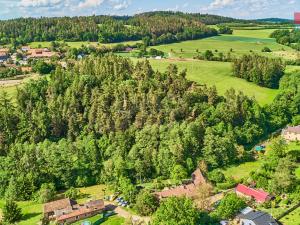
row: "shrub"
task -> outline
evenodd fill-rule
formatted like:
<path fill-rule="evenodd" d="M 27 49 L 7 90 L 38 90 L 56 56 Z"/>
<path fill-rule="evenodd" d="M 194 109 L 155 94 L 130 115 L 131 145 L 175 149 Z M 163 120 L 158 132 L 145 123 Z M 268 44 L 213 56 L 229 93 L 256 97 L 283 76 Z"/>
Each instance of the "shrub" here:
<path fill-rule="evenodd" d="M 159 200 L 152 194 L 148 191 L 141 191 L 138 195 L 137 197 L 135 206 L 139 214 L 143 216 L 147 216 L 151 215 L 155 212 L 159 205 Z"/>
<path fill-rule="evenodd" d="M 73 187 L 72 187 L 69 189 L 64 193 L 65 197 L 72 199 L 77 199 L 80 195 L 80 191 L 77 189 Z"/>
<path fill-rule="evenodd" d="M 22 216 L 21 210 L 16 203 L 16 202 L 8 200 L 5 204 L 2 211 L 3 215 L 3 218 L 4 222 L 8 222 L 9 224 L 14 223 L 20 220 Z"/>

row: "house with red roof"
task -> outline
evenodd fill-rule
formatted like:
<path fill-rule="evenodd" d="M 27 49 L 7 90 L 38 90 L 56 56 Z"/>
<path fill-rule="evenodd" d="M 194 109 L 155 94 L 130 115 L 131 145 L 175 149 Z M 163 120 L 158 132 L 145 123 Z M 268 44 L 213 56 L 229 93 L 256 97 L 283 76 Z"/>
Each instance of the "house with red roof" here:
<path fill-rule="evenodd" d="M 257 202 L 259 203 L 263 203 L 268 201 L 272 198 L 270 194 L 264 191 L 265 190 L 251 188 L 247 186 L 242 184 L 238 184 L 238 185 L 235 189 L 236 194 L 239 196 L 248 198 L 253 199 Z"/>

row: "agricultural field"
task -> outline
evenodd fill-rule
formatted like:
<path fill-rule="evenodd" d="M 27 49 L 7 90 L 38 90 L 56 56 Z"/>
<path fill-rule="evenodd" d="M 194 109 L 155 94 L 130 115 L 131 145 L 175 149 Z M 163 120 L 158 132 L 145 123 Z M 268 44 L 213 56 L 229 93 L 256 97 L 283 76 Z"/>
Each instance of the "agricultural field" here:
<path fill-rule="evenodd" d="M 221 35 L 203 39 L 198 40 L 186 41 L 178 43 L 169 44 L 157 46 L 155 48 L 162 51 L 166 52 L 170 57 L 175 57 L 192 58 L 198 55 L 197 51 L 201 53 L 207 50 L 210 50 L 216 53 L 221 52 L 226 54 L 232 50 L 231 54 L 235 56 L 240 56 L 244 54 L 249 54 L 251 51 L 263 55 L 271 57 L 281 57 L 285 59 L 294 59 L 298 56 L 295 50 L 294 50 L 289 47 L 276 43 L 275 39 L 269 38 L 270 34 L 276 29 L 234 29 L 232 35 Z M 261 50 L 265 47 L 269 47 L 272 51 L 272 53 L 262 53 Z M 214 51 L 217 50 L 218 52 Z"/>
<path fill-rule="evenodd" d="M 211 86 L 215 85 L 217 89 L 220 94 L 224 95 L 228 89 L 233 88 L 239 91 L 243 91 L 247 95 L 251 97 L 255 97 L 258 102 L 262 105 L 266 104 L 271 103 L 278 93 L 278 90 L 260 87 L 253 83 L 248 82 L 242 79 L 231 76 L 231 63 L 223 62 L 217 62 L 194 60 L 177 60 L 167 59 L 165 60 L 150 60 L 151 64 L 155 70 L 165 71 L 169 64 L 173 63 L 177 65 L 180 71 L 181 70 L 187 69 L 187 78 L 196 82 L 200 84 L 205 84 Z M 132 59 L 135 61 L 138 59 Z"/>

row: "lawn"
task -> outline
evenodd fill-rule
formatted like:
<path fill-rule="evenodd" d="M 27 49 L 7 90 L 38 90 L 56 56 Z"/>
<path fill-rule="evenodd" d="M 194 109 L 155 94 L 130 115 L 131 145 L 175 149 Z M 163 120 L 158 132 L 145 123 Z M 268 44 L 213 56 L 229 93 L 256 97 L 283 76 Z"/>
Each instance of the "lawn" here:
<path fill-rule="evenodd" d="M 297 209 L 281 219 L 280 222 L 284 225 L 300 225 L 300 208 Z"/>
<path fill-rule="evenodd" d="M 155 70 L 165 71 L 168 65 L 172 63 L 177 65 L 180 70 L 187 69 L 187 78 L 196 82 L 200 84 L 205 84 L 209 86 L 215 85 L 219 93 L 223 95 L 228 89 L 233 88 L 239 91 L 243 91 L 247 95 L 251 97 L 255 97 L 260 104 L 263 105 L 271 103 L 278 93 L 278 90 L 271 89 L 260 87 L 253 83 L 248 82 L 242 79 L 231 76 L 231 63 L 193 60 L 186 61 L 174 60 L 170 60 L 150 60 L 151 64 Z M 133 60 L 136 61 L 136 59 Z"/>
<path fill-rule="evenodd" d="M 88 221 L 92 223 L 92 225 L 122 225 L 124 223 L 125 219 L 116 215 L 112 216 L 108 218 L 103 222 L 101 222 L 102 216 L 102 214 L 99 214 L 99 215 L 83 220 L 79 221 L 75 223 L 72 224 L 75 225 L 81 225 L 84 221 Z"/>
<path fill-rule="evenodd" d="M 238 180 L 249 176 L 250 172 L 255 171 L 261 167 L 262 161 L 261 160 L 257 160 L 257 161 L 250 162 L 246 162 L 239 165 L 237 165 L 227 168 L 222 171 L 226 177 L 231 177 L 231 176 Z"/>
<path fill-rule="evenodd" d="M 21 201 L 23 202 L 18 202 L 18 204 L 21 208 L 22 210 L 23 216 L 22 220 L 17 224 L 19 225 L 35 225 L 39 223 L 42 215 L 43 209 L 43 204 L 40 204 L 33 201 Z M 105 195 L 110 194 L 112 192 L 106 189 L 108 188 L 104 185 L 95 185 L 97 186 L 93 186 L 85 188 L 79 188 L 80 192 L 83 194 L 82 198 L 81 198 L 77 200 L 80 204 L 81 203 L 88 201 L 90 199 L 103 199 L 104 196 L 104 190 L 106 190 Z M 5 202 L 4 200 L 0 199 L 0 209 L 2 209 Z M 101 224 L 103 225 L 107 225 L 111 223 L 105 223 L 109 221 L 108 219 L 106 222 Z M 115 225 L 118 225 L 122 223 L 120 223 L 115 223 Z M 114 216 L 110 219 L 114 220 Z M 119 219 L 115 219 L 117 222 L 118 220 Z"/>

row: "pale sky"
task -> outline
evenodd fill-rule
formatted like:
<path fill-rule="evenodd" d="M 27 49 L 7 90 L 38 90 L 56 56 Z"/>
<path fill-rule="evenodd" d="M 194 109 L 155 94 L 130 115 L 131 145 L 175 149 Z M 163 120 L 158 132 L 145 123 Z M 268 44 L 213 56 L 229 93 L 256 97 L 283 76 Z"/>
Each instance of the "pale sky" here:
<path fill-rule="evenodd" d="M 90 15 L 94 14 L 99 15 L 105 14 L 114 15 L 132 15 L 137 13 L 149 11 L 166 10 L 189 12 L 207 13 L 233 17 L 238 18 L 252 19 L 273 17 L 286 18 L 292 19 L 295 11 L 300 12 L 300 0 L 0 0 L 0 19 L 7 19 L 19 17 L 63 16 L 67 16 Z"/>

